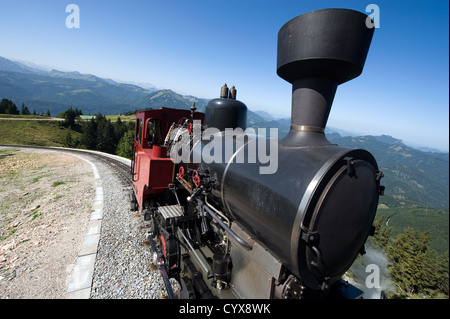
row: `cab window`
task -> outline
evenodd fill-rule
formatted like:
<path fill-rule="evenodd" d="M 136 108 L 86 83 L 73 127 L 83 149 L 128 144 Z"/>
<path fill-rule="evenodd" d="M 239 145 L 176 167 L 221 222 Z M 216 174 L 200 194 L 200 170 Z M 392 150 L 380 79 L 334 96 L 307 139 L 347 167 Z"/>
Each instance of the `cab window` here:
<path fill-rule="evenodd" d="M 146 137 L 149 145 L 158 145 L 162 143 L 161 126 L 161 124 L 160 120 L 156 119 L 150 119 L 147 123 L 147 135 Z"/>
<path fill-rule="evenodd" d="M 142 144 L 142 134 L 143 124 L 143 120 L 142 118 L 140 119 L 136 119 L 136 124 L 135 141 L 138 142 L 140 144 Z"/>

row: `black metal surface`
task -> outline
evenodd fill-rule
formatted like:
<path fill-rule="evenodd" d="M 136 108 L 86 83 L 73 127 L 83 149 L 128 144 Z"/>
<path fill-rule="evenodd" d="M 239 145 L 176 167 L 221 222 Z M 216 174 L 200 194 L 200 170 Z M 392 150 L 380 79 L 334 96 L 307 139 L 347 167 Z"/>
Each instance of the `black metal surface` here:
<path fill-rule="evenodd" d="M 319 128 L 324 129 L 326 125 L 334 97 L 337 87 L 337 83 L 332 80 L 320 78 L 300 78 L 293 83 L 292 104 L 291 125 L 316 127 Z"/>
<path fill-rule="evenodd" d="M 340 84 L 356 77 L 362 72 L 373 34 L 375 28 L 367 28 L 365 23 L 367 15 L 356 11 L 345 9 L 323 9 L 303 14 L 287 22 L 280 30 L 278 34 L 277 70 L 279 76 L 291 83 L 302 77 L 317 77 L 330 79 Z"/>
<path fill-rule="evenodd" d="M 197 199 L 198 202 L 209 215 L 229 234 L 231 239 L 244 248 L 248 250 L 252 250 L 252 245 L 247 242 L 243 239 L 241 238 L 235 233 L 219 218 L 217 216 L 214 212 L 199 199 Z"/>
<path fill-rule="evenodd" d="M 229 255 L 222 252 L 218 252 L 214 254 L 213 259 L 212 266 L 212 270 L 215 280 L 218 280 L 229 281 L 229 271 L 230 257 Z"/>
<path fill-rule="evenodd" d="M 354 151 L 330 145 L 326 147 L 292 149 L 279 149 L 279 170 L 273 175 L 261 175 L 257 166 L 249 164 L 231 164 L 223 177 L 222 196 L 223 208 L 250 232 L 256 238 L 274 253 L 292 272 L 298 276 L 311 288 L 317 288 L 329 277 L 331 282 L 336 280 L 342 275 L 342 271 L 353 262 L 366 239 L 375 214 L 378 197 L 378 187 L 375 177 L 377 166 L 371 155 L 362 150 Z M 311 248 L 301 241 L 301 225 L 321 234 L 326 233 L 326 239 L 321 240 L 317 247 L 321 252 L 322 258 L 319 269 L 309 266 L 317 259 Z M 342 174 L 335 173 L 346 169 L 345 157 L 350 154 L 370 168 L 354 178 L 340 180 Z M 319 201 L 325 193 L 327 200 Z M 347 206 L 340 206 L 340 198 Z M 318 216 L 312 222 L 314 211 Z M 352 234 L 353 239 L 348 239 L 347 234 Z M 328 186 L 331 190 L 325 191 Z M 315 275 L 311 277 L 312 270 Z"/>
<path fill-rule="evenodd" d="M 322 288 L 328 286 L 341 277 L 354 261 L 367 239 L 375 216 L 378 202 L 378 195 L 379 181 L 376 180 L 377 168 L 376 162 L 369 153 L 361 150 L 354 150 L 347 153 L 338 160 L 329 171 L 314 178 L 321 176 L 321 182 L 317 184 L 315 191 L 302 199 L 299 210 L 305 209 L 300 229 L 292 234 L 293 239 L 300 233 L 302 240 L 298 240 L 298 247 L 292 247 L 292 258 L 297 258 L 302 279 L 310 285 L 318 284 Z M 305 234 L 317 234 L 317 238 L 311 242 L 303 240 Z M 352 170 L 348 170 L 348 157 L 352 158 Z"/>
<path fill-rule="evenodd" d="M 233 87 L 230 91 L 230 95 L 228 99 L 228 88 L 225 83 L 221 90 L 221 97 L 213 100 L 209 101 L 205 109 L 205 124 L 210 128 L 216 128 L 223 132 L 227 128 L 235 129 L 235 128 L 239 127 L 245 130 L 247 123 L 247 108 L 245 104 L 238 100 L 236 100 L 236 89 Z"/>
<path fill-rule="evenodd" d="M 293 85 L 292 94 L 292 105 L 291 130 L 286 138 L 280 142 L 283 146 L 324 145 L 329 144 L 323 134 L 338 85 L 356 77 L 362 72 L 374 30 L 367 28 L 365 23 L 367 16 L 360 12 L 344 9 L 325 9 L 305 13 L 287 22 L 280 30 L 278 36 L 277 74 Z M 303 131 L 308 133 L 298 133 Z"/>
<path fill-rule="evenodd" d="M 201 171 L 208 170 L 217 182 L 211 189 L 211 197 L 217 208 L 232 218 L 250 232 L 253 237 L 263 244 L 298 277 L 311 288 L 320 289 L 322 284 L 335 282 L 353 262 L 368 236 L 376 211 L 378 199 L 379 180 L 377 176 L 378 167 L 375 160 L 367 151 L 349 149 L 330 144 L 319 146 L 286 147 L 278 144 L 278 170 L 273 174 L 260 174 L 261 163 L 248 163 L 249 150 L 247 145 L 236 153 L 244 153 L 245 163 L 228 162 L 205 164 L 190 164 L 191 168 Z M 302 239 L 303 233 L 317 232 L 321 240 L 316 243 L 307 243 Z M 204 206 L 207 212 L 218 221 L 221 221 L 208 207 Z M 243 240 L 234 238 L 231 232 L 231 239 L 241 246 Z M 258 143 L 270 143 L 266 139 L 258 139 Z M 204 205 L 201 200 L 197 199 L 199 203 Z M 353 164 L 349 165 L 350 157 Z M 248 143 L 255 143 L 254 139 Z"/>
<path fill-rule="evenodd" d="M 190 258 L 189 254 L 182 254 L 182 261 L 189 275 L 189 277 L 193 287 L 195 287 L 196 292 L 198 292 L 200 299 L 214 299 L 216 298 L 212 293 L 208 286 L 204 281 L 201 274 L 195 267 Z M 186 278 L 185 276 L 186 280 L 189 280 Z"/>

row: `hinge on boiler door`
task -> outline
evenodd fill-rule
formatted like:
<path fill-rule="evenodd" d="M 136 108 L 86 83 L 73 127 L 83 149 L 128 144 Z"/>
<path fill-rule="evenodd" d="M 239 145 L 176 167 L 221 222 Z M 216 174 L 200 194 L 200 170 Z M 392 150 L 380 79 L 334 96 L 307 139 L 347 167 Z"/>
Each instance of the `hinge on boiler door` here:
<path fill-rule="evenodd" d="M 318 245 L 320 239 L 320 235 L 319 234 L 317 231 L 312 232 L 308 232 L 304 231 L 306 232 L 302 232 L 302 240 L 309 246 L 314 246 Z"/>
<path fill-rule="evenodd" d="M 316 259 L 309 262 L 309 263 L 316 271 L 313 271 L 314 274 L 317 271 L 320 272 L 320 267 L 323 266 L 322 253 L 318 247 L 320 239 L 320 235 L 318 231 L 303 231 L 301 237 L 302 239 L 311 250 L 313 256 L 315 256 L 310 259 Z M 324 280 L 320 286 L 320 290 L 325 290 L 329 288 L 328 281 L 329 277 L 325 277 Z M 317 276 L 318 278 L 321 276 Z"/>
<path fill-rule="evenodd" d="M 382 171 L 377 171 L 376 178 L 375 177 L 377 184 L 378 182 L 379 187 L 378 188 L 378 194 L 382 196 L 383 194 L 384 196 L 385 186 L 381 185 L 379 185 L 380 180 L 384 177 L 384 175 Z"/>
<path fill-rule="evenodd" d="M 353 157 L 345 157 L 344 160 L 346 161 L 347 165 L 347 173 L 349 176 L 353 176 L 355 172 L 354 166 Z"/>
<path fill-rule="evenodd" d="M 314 260 L 310 261 L 311 266 L 318 269 L 322 262 L 322 255 L 318 246 L 320 239 L 320 234 L 316 231 L 312 231 L 314 232 L 303 232 L 301 238 L 302 236 L 302 239 L 311 250 L 316 258 L 316 260 Z"/>

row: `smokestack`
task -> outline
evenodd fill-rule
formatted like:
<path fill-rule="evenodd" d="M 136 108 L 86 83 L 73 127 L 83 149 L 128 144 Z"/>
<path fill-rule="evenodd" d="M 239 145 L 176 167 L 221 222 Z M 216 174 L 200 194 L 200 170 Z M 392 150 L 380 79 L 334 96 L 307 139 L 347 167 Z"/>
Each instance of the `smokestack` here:
<path fill-rule="evenodd" d="M 362 71 L 373 35 L 374 29 L 366 26 L 367 15 L 356 11 L 345 9 L 323 9 L 303 14 L 287 22 L 280 30 L 278 36 L 277 75 L 292 84 L 292 98 L 291 131 L 280 143 L 289 146 L 303 144 L 315 145 L 329 143 L 324 136 L 324 131 L 332 105 L 337 86 L 360 75 Z"/>

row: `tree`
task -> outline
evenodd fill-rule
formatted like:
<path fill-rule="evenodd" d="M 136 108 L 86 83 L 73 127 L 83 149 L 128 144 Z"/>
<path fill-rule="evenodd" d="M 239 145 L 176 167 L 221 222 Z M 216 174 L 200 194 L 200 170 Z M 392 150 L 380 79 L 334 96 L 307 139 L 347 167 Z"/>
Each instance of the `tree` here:
<path fill-rule="evenodd" d="M 6 108 L 6 113 L 9 114 L 14 114 L 19 115 L 20 113 L 17 107 L 14 103 L 11 102 L 11 103 L 7 109 Z"/>
<path fill-rule="evenodd" d="M 72 107 L 71 107 L 66 111 L 65 111 L 63 116 L 64 118 L 64 125 L 67 127 L 73 127 L 75 124 L 75 119 L 78 115 L 78 113 L 77 111 L 72 109 Z"/>
<path fill-rule="evenodd" d="M 431 291 L 438 289 L 439 271 L 439 262 L 436 253 L 429 249 L 429 243 L 431 236 L 429 232 L 421 233 L 414 230 L 408 226 L 405 231 L 394 238 L 391 245 L 387 247 L 387 253 L 389 258 L 393 263 L 390 269 L 392 276 L 401 292 L 409 294 L 414 294 L 418 293 L 425 294 L 430 294 Z"/>
<path fill-rule="evenodd" d="M 64 120 L 63 124 L 65 127 L 69 127 L 73 128 L 74 127 L 76 118 L 83 114 L 81 110 L 75 109 L 74 110 L 71 106 L 69 109 L 65 111 L 58 114 L 57 117 L 59 118 L 63 118 Z M 48 116 L 50 116 L 50 111 L 47 111 Z"/>
<path fill-rule="evenodd" d="M 116 151 L 117 155 L 130 159 L 132 159 L 132 154 L 134 139 L 134 130 L 128 130 L 123 136 L 120 140 L 118 144 L 117 149 Z"/>
<path fill-rule="evenodd" d="M 114 123 L 99 112 L 97 115 L 88 122 L 84 121 L 81 124 L 81 129 L 82 135 L 79 142 L 87 149 L 96 150 L 112 154 L 118 154 L 124 157 L 131 158 L 132 146 L 134 135 L 134 122 L 123 122 L 119 119 Z M 79 141 L 75 141 L 76 145 Z"/>
<path fill-rule="evenodd" d="M 0 115 L 1 113 L 6 114 L 20 114 L 20 112 L 15 104 L 10 100 L 4 98 L 0 103 Z"/>
<path fill-rule="evenodd" d="M 446 254 L 442 255 L 439 259 L 439 263 L 438 282 L 438 289 L 444 294 L 449 292 L 449 251 L 447 251 Z"/>
<path fill-rule="evenodd" d="M 63 144 L 65 147 L 69 147 L 69 148 L 73 147 L 73 141 L 72 136 L 70 130 L 67 130 L 67 131 L 64 138 Z"/>
<path fill-rule="evenodd" d="M 100 122 L 98 122 L 97 133 L 97 150 L 104 152 L 110 153 L 114 153 L 114 152 L 116 148 L 114 136 L 114 129 L 112 125 L 110 120 L 107 120 L 103 117 L 104 118 L 100 118 Z"/>
<path fill-rule="evenodd" d="M 24 103 L 22 103 L 21 114 L 24 115 L 29 115 L 31 114 L 27 106 L 24 105 Z"/>
<path fill-rule="evenodd" d="M 117 143 L 115 144 L 119 144 L 118 143 L 123 136 L 128 130 L 126 123 L 122 122 L 121 118 L 119 116 L 117 120 L 114 124 L 114 129 L 115 139 Z"/>
<path fill-rule="evenodd" d="M 85 147 L 86 148 L 91 150 L 95 150 L 97 146 L 97 125 L 96 121 L 92 118 L 88 122 L 84 122 L 82 128 L 82 132 L 83 134 L 81 138 L 81 142 Z"/>
<path fill-rule="evenodd" d="M 2 99 L 2 101 L 0 103 L 0 114 L 4 114 L 6 113 L 6 109 L 8 101 L 7 99 Z"/>
<path fill-rule="evenodd" d="M 386 248 L 387 246 L 392 233 L 392 227 L 386 225 L 385 219 L 385 215 L 378 216 L 378 214 L 375 218 L 374 222 L 375 230 L 375 234 L 371 239 L 371 244 L 372 244 L 379 247 Z"/>

